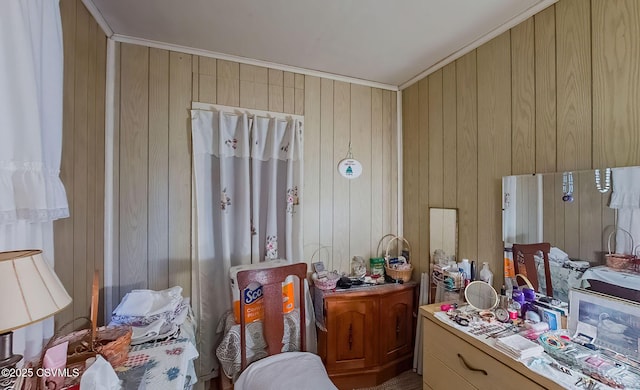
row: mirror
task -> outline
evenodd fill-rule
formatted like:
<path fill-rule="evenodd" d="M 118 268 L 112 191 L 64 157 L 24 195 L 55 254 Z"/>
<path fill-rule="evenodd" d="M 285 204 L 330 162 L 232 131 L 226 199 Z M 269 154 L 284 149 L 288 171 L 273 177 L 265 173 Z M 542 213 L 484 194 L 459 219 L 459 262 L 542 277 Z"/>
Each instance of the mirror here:
<path fill-rule="evenodd" d="M 457 217 L 457 209 L 437 208 L 430 208 L 430 246 L 431 255 L 433 255 L 434 251 L 439 249 L 444 251 L 447 256 L 453 256 L 452 260 L 457 260 L 457 234 L 458 230 Z"/>
<path fill-rule="evenodd" d="M 604 263 L 608 236 L 615 226 L 615 210 L 608 207 L 611 191 L 601 192 L 597 189 L 594 170 L 555 173 L 511 176 L 503 177 L 503 239 L 505 244 L 516 243 L 526 244 L 530 243 L 547 242 L 567 253 L 570 259 L 588 261 L 592 266 Z M 601 170 L 601 190 L 605 185 L 604 170 Z"/>
<path fill-rule="evenodd" d="M 495 289 L 490 285 L 482 281 L 475 281 L 470 283 L 465 289 L 464 295 L 468 304 L 473 308 L 480 311 L 487 310 L 491 310 L 497 306 L 499 301 L 498 295 Z"/>
<path fill-rule="evenodd" d="M 430 252 L 430 260 L 429 279 L 431 280 L 430 287 L 427 294 L 428 302 L 433 302 L 442 300 L 446 300 L 443 287 L 438 295 L 437 283 L 433 278 L 434 264 L 445 263 L 450 261 L 457 262 L 457 247 L 458 243 L 457 236 L 458 232 L 457 209 L 439 208 L 429 208 L 429 218 L 430 224 L 429 229 L 430 239 L 429 244 Z"/>

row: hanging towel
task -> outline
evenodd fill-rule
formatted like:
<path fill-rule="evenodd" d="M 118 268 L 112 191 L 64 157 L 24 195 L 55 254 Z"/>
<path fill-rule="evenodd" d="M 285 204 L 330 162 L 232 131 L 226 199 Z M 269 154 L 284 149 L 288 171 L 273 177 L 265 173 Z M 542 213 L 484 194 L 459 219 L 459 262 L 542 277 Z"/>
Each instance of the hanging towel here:
<path fill-rule="evenodd" d="M 626 167 L 624 168 L 612 168 L 612 194 L 611 196 L 610 207 L 615 209 L 632 208 L 640 209 L 640 167 Z"/>
<path fill-rule="evenodd" d="M 635 240 L 640 239 L 640 167 L 612 168 L 612 193 L 609 207 L 617 210 L 617 227 L 628 231 Z M 634 250 L 633 246 L 639 243 L 634 241 L 625 233 L 619 230 L 616 234 L 616 238 L 615 253 L 621 253 L 632 254 Z"/>

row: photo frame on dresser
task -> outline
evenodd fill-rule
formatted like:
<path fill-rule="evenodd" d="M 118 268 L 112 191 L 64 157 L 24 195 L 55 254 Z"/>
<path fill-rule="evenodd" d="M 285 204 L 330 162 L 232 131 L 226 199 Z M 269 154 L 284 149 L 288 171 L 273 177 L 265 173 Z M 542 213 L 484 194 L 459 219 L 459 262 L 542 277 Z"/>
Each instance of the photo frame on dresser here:
<path fill-rule="evenodd" d="M 587 329 L 594 332 L 592 344 L 630 357 L 636 360 L 640 360 L 640 304 L 608 295 L 584 289 L 571 289 L 569 296 L 569 320 L 568 327 L 570 332 L 577 335 Z"/>

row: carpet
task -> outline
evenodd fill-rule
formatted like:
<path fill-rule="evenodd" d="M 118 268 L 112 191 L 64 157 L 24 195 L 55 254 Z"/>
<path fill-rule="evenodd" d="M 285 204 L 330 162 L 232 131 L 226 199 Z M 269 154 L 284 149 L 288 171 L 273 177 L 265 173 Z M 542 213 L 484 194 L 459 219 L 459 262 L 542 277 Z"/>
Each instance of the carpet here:
<path fill-rule="evenodd" d="M 412 370 L 408 370 L 393 378 L 377 386 L 373 387 L 363 388 L 354 390 L 423 390 L 422 376 L 419 375 Z"/>

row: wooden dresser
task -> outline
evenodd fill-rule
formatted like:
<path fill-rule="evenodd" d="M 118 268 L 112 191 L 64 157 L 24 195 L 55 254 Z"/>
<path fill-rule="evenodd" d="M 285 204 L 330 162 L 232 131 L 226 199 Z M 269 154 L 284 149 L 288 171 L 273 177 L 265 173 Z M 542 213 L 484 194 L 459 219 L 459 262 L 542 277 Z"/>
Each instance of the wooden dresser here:
<path fill-rule="evenodd" d="M 560 385 L 530 370 L 525 366 L 496 349 L 467 334 L 448 325 L 433 316 L 439 310 L 440 303 L 420 307 L 420 314 L 423 318 L 422 328 L 423 346 L 423 388 L 436 390 L 445 389 L 469 390 L 476 389 L 507 389 L 516 388 L 520 390 L 535 389 L 563 389 Z"/>
<path fill-rule="evenodd" d="M 413 357 L 415 326 L 417 316 L 416 295 L 416 282 L 408 282 L 404 284 L 389 284 L 371 287 L 332 291 L 314 290 L 317 320 L 325 325 L 318 328 L 318 351 L 334 384 L 341 389 L 348 389 L 375 386 L 411 368 Z"/>

